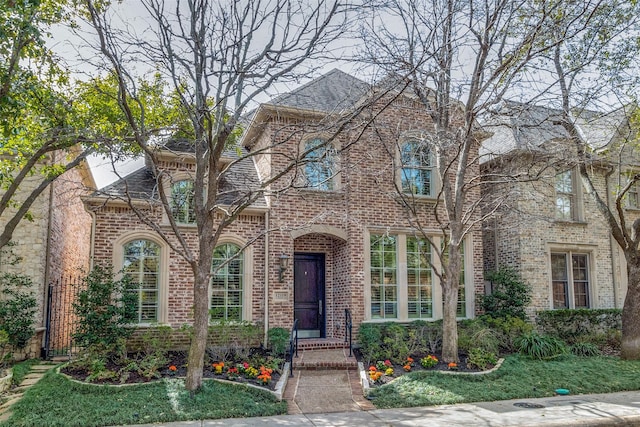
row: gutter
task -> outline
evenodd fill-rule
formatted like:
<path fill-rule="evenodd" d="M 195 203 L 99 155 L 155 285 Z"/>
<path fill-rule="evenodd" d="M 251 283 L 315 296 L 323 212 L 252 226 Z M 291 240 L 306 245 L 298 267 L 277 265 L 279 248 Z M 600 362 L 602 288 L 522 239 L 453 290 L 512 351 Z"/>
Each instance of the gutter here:
<path fill-rule="evenodd" d="M 269 316 L 269 246 L 269 238 L 270 216 L 270 212 L 267 210 L 265 213 L 265 255 L 264 257 L 265 261 L 264 272 L 265 276 L 264 281 L 264 342 L 265 348 L 268 344 Z"/>

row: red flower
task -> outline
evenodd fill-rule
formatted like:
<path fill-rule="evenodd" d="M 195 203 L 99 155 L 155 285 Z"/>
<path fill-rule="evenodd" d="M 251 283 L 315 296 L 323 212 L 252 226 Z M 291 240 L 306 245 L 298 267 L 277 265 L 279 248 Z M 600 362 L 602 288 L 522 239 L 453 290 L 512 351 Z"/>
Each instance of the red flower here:
<path fill-rule="evenodd" d="M 169 370 L 174 372 L 177 371 L 177 367 L 174 365 L 170 365 L 172 366 L 169 366 L 168 370 L 169 368 Z"/>

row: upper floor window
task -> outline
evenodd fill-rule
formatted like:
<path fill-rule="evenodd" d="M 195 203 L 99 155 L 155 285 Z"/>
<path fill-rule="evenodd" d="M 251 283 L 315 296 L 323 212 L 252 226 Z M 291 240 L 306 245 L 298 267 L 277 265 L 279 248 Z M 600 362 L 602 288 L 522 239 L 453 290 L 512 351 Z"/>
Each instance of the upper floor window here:
<path fill-rule="evenodd" d="M 123 273 L 129 276 L 135 285 L 132 290 L 136 294 L 135 311 L 135 318 L 131 320 L 137 323 L 150 323 L 158 321 L 159 296 L 160 286 L 160 246 L 149 240 L 140 239 L 127 242 L 124 247 Z"/>
<path fill-rule="evenodd" d="M 334 179 L 336 171 L 336 152 L 332 145 L 322 139 L 316 138 L 306 142 L 304 149 L 307 153 L 305 157 L 307 161 L 304 171 L 307 185 L 318 190 L 330 191 L 335 189 L 335 184 Z"/>
<path fill-rule="evenodd" d="M 190 224 L 195 223 L 194 198 L 194 183 L 190 180 L 181 180 L 172 184 L 171 189 L 171 208 L 173 217 L 177 223 Z"/>
<path fill-rule="evenodd" d="M 226 243 L 220 245 L 215 248 L 213 256 L 212 269 L 213 273 L 211 281 L 212 294 L 211 295 L 211 320 L 230 320 L 239 321 L 243 320 L 242 315 L 243 311 L 244 291 L 244 277 L 243 255 L 240 251 L 240 247 L 230 243 Z"/>
<path fill-rule="evenodd" d="M 574 171 L 572 169 L 556 174 L 555 181 L 556 203 L 556 219 L 565 220 L 569 221 L 577 219 L 576 202 L 576 189 Z"/>
<path fill-rule="evenodd" d="M 429 196 L 435 196 L 435 166 L 431 147 L 425 143 L 418 140 L 411 140 L 402 144 L 401 149 L 401 162 L 402 166 L 401 175 L 401 186 L 404 193 Z"/>
<path fill-rule="evenodd" d="M 626 194 L 626 204 L 628 208 L 635 209 L 640 209 L 640 182 L 636 181 L 630 187 Z M 630 182 L 635 174 L 629 173 L 626 177 L 626 183 Z"/>

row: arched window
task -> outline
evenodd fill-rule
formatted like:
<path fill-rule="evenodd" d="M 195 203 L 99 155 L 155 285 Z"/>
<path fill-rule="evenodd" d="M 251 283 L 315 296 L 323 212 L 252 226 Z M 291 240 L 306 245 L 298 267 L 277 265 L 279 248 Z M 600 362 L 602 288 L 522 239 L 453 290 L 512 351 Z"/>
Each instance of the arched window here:
<path fill-rule="evenodd" d="M 181 180 L 172 184 L 171 189 L 171 208 L 173 217 L 177 223 L 190 224 L 195 222 L 194 201 L 194 183 L 190 180 Z"/>
<path fill-rule="evenodd" d="M 305 146 L 306 158 L 308 162 L 305 165 L 305 173 L 306 181 L 308 186 L 319 190 L 330 191 L 335 189 L 334 176 L 336 172 L 336 155 L 335 150 L 331 144 L 327 143 L 322 139 L 316 138 L 306 142 Z"/>
<path fill-rule="evenodd" d="M 402 166 L 401 175 L 401 185 L 403 193 L 431 196 L 435 196 L 435 167 L 431 147 L 424 142 L 417 140 L 410 140 L 402 144 L 401 149 L 401 162 Z"/>
<path fill-rule="evenodd" d="M 214 250 L 212 266 L 212 279 L 211 286 L 212 290 L 211 301 L 211 320 L 231 320 L 240 321 L 242 320 L 244 293 L 244 263 L 243 256 L 238 246 L 230 243 L 226 243 L 218 246 Z"/>
<path fill-rule="evenodd" d="M 129 276 L 134 284 L 132 291 L 136 293 L 135 316 L 132 321 L 138 323 L 150 323 L 158 321 L 159 296 L 160 286 L 160 247 L 155 243 L 148 240 L 140 239 L 128 242 L 124 246 L 123 273 Z"/>

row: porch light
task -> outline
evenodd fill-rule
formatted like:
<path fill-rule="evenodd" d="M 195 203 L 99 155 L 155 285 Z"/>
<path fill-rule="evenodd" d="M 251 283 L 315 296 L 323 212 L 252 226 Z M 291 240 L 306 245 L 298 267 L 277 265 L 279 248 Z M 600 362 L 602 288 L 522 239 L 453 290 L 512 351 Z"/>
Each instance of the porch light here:
<path fill-rule="evenodd" d="M 290 256 L 285 254 L 281 254 L 278 258 L 279 262 L 279 281 L 281 284 L 284 280 L 284 274 L 286 271 L 289 265 Z"/>

